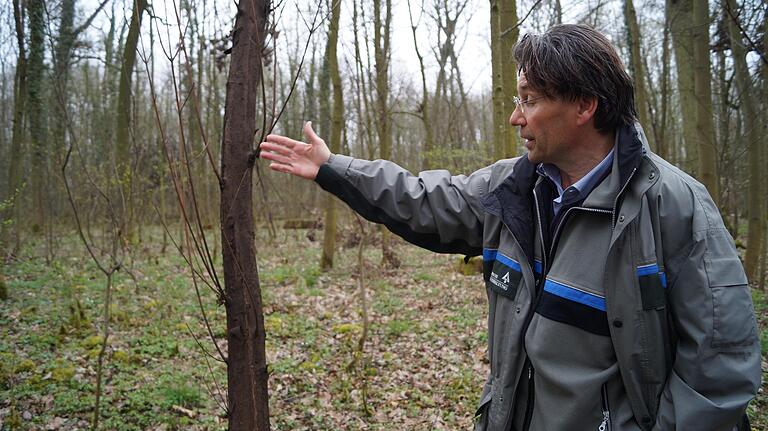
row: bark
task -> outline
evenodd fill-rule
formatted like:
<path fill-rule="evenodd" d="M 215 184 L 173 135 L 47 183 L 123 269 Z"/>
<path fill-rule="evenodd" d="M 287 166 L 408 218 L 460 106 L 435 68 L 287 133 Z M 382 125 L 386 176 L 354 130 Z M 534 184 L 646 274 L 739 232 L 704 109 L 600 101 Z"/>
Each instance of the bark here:
<path fill-rule="evenodd" d="M 373 0 L 374 18 L 374 41 L 375 75 L 377 102 L 377 129 L 379 141 L 380 158 L 387 160 L 392 157 L 392 140 L 390 116 L 388 100 L 389 96 L 389 59 L 390 55 L 392 8 L 391 0 L 385 0 L 382 11 L 382 0 Z M 398 267 L 400 264 L 391 247 L 391 234 L 382 225 L 381 229 L 382 237 L 382 253 L 383 263 L 390 267 Z"/>
<path fill-rule="evenodd" d="M 633 80 L 635 88 L 635 100 L 640 123 L 648 130 L 646 136 L 652 149 L 657 150 L 654 140 L 654 136 L 650 129 L 653 125 L 649 111 L 650 107 L 648 93 L 646 88 L 645 73 L 642 58 L 641 35 L 635 8 L 632 0 L 625 0 L 624 5 L 624 12 L 627 29 L 627 33 L 628 45 L 630 49 L 630 70 Z"/>
<path fill-rule="evenodd" d="M 75 0 L 62 0 L 59 25 L 59 32 L 54 50 L 53 62 L 54 80 L 56 91 L 53 102 L 54 118 L 53 131 L 52 135 L 55 140 L 55 152 L 60 153 L 66 147 L 66 111 L 71 58 L 76 38 L 74 27 Z"/>
<path fill-rule="evenodd" d="M 675 62 L 677 70 L 677 85 L 682 116 L 682 124 L 684 151 L 680 152 L 686 154 L 686 161 L 696 153 L 696 115 L 693 70 L 693 44 L 691 23 L 692 19 L 691 9 L 693 0 L 667 0 L 667 6 L 670 22 L 670 30 L 673 42 Z"/>
<path fill-rule="evenodd" d="M 221 166 L 221 198 L 220 213 L 227 322 L 228 357 L 227 361 L 229 429 L 233 431 L 264 431 L 270 429 L 267 381 L 268 377 L 265 350 L 265 334 L 261 294 L 255 256 L 252 181 L 255 156 L 252 152 L 256 127 L 257 96 L 263 76 L 261 63 L 268 17 L 271 6 L 269 0 L 240 0 L 233 35 L 232 56 L 227 84 Z"/>
<path fill-rule="evenodd" d="M 656 151 L 659 156 L 675 164 L 669 142 L 672 135 L 667 129 L 669 126 L 668 118 L 670 98 L 669 84 L 670 66 L 669 38 L 670 36 L 670 13 L 669 8 L 665 8 L 665 18 L 662 52 L 662 61 L 660 115 L 659 122 L 660 126 L 656 131 Z"/>
<path fill-rule="evenodd" d="M 369 85 L 366 83 L 369 82 L 368 76 L 365 72 L 361 54 L 360 43 L 358 35 L 359 26 L 358 9 L 358 1 L 353 1 L 353 37 L 355 57 L 355 69 L 356 101 L 358 116 L 365 124 L 371 124 L 375 122 L 370 118 L 371 112 L 371 103 L 369 97 L 370 91 L 368 91 Z M 365 157 L 371 159 L 376 156 L 373 144 L 373 127 L 358 128 L 359 140 L 364 143 Z M 365 19 L 364 10 L 362 7 L 360 12 L 363 22 Z M 367 34 L 367 26 L 363 26 L 363 31 Z M 366 42 L 366 49 L 368 47 Z"/>
<path fill-rule="evenodd" d="M 695 97 L 696 121 L 696 137 L 698 144 L 698 177 L 708 190 L 717 205 L 720 201 L 718 179 L 716 150 L 714 133 L 712 105 L 710 46 L 709 35 L 709 13 L 708 0 L 693 0 L 693 70 Z"/>
<path fill-rule="evenodd" d="M 504 156 L 508 158 L 515 156 L 518 148 L 517 135 L 508 123 L 508 117 L 514 108 L 513 98 L 516 93 L 517 77 L 517 66 L 512 56 L 513 47 L 517 43 L 519 32 L 516 4 L 516 0 L 499 0 L 499 35 L 501 52 L 496 53 L 501 56 L 501 81 L 502 89 L 503 111 L 500 115 L 500 129 L 503 128 Z"/>
<path fill-rule="evenodd" d="M 501 33 L 501 21 L 502 9 L 501 2 L 506 0 L 491 0 L 490 7 L 490 12 L 492 76 L 493 136 L 493 153 L 494 159 L 498 160 L 507 157 L 508 145 L 507 145 L 510 128 L 507 121 L 507 117 L 508 113 L 505 106 L 504 73 L 503 73 L 508 56 L 504 54 Z"/>
<path fill-rule="evenodd" d="M 768 267 L 768 217 L 763 216 L 763 230 L 764 234 L 762 251 L 761 268 L 759 285 L 760 289 L 765 290 L 766 286 L 766 267 Z M 763 119 L 763 140 L 768 136 L 768 107 L 765 102 L 768 98 L 768 65 L 764 63 L 761 66 L 762 83 Z M 768 9 L 765 8 L 763 18 L 763 32 L 762 51 L 764 55 L 768 54 Z M 762 145 L 760 157 L 762 163 L 768 162 L 768 146 Z M 768 200 L 768 187 L 764 181 L 760 181 L 762 188 L 762 194 L 764 199 Z M 763 209 L 766 213 L 766 204 L 764 203 Z"/>
<path fill-rule="evenodd" d="M 341 8 L 340 2 L 335 2 L 332 7 L 330 26 L 329 31 L 327 56 L 333 91 L 333 102 L 330 139 L 330 149 L 332 153 L 338 153 L 341 146 L 341 136 L 344 123 L 343 91 L 337 56 L 337 46 Z M 321 259 L 321 269 L 326 270 L 333 267 L 334 254 L 336 246 L 337 214 L 335 199 L 331 194 L 327 194 L 325 208 L 325 221 L 323 247 Z"/>
<path fill-rule="evenodd" d="M 738 7 L 735 0 L 726 0 L 725 6 L 728 23 L 728 32 L 734 66 L 734 80 L 741 96 L 740 101 L 740 106 L 743 110 L 743 118 L 746 131 L 746 143 L 748 155 L 748 222 L 747 245 L 745 259 L 745 268 L 748 278 L 753 281 L 757 279 L 757 273 L 764 235 L 762 231 L 763 225 L 763 218 L 761 185 L 762 181 L 760 149 L 761 144 L 759 114 L 757 103 L 754 96 L 757 89 L 752 87 L 752 82 L 746 58 L 747 52 L 742 42 L 737 13 Z"/>
<path fill-rule="evenodd" d="M 29 16 L 29 54 L 27 66 L 28 87 L 27 102 L 27 117 L 30 130 L 32 157 L 31 181 L 34 201 L 33 231 L 45 233 L 45 261 L 50 262 L 53 256 L 53 248 L 50 215 L 50 166 L 49 162 L 50 154 L 47 114 L 45 102 L 48 88 L 46 84 L 46 66 L 44 62 L 45 52 L 45 14 L 46 6 L 43 0 L 32 0 L 27 3 L 27 9 Z"/>
<path fill-rule="evenodd" d="M 25 21 L 24 10 L 20 0 L 13 0 L 14 19 L 18 49 L 18 54 L 14 82 L 14 96 L 13 119 L 9 169 L 8 174 L 8 196 L 3 200 L 10 200 L 11 204 L 2 215 L 2 220 L 13 220 L 10 233 L 4 223 L 1 228 L 2 234 L 0 241 L 3 245 L 9 246 L 11 242 L 15 243 L 12 249 L 18 248 L 19 239 L 18 218 L 18 199 L 21 182 L 22 145 L 24 137 L 24 129 L 27 94 L 27 55 L 25 41 Z"/>
<path fill-rule="evenodd" d="M 132 99 L 131 88 L 132 76 L 136 58 L 139 35 L 143 13 L 147 5 L 146 0 L 134 0 L 132 14 L 124 47 L 120 72 L 117 105 L 116 150 L 116 162 L 118 179 L 121 185 L 123 203 L 129 208 L 127 214 L 131 213 L 131 196 L 132 182 L 130 169 L 131 165 L 131 156 L 130 152 L 131 144 L 131 113 Z"/>

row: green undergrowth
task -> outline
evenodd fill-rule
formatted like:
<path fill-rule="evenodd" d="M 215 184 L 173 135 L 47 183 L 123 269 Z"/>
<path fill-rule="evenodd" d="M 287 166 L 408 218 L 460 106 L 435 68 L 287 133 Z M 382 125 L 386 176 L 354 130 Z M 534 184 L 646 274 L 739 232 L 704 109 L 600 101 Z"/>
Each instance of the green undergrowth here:
<path fill-rule="evenodd" d="M 320 241 L 312 241 L 306 230 L 283 230 L 271 244 L 265 237 L 257 237 L 259 275 L 264 305 L 272 430 L 327 430 L 350 429 L 385 430 L 470 430 L 478 396 L 487 372 L 486 295 L 480 275 L 465 276 L 456 271 L 456 257 L 432 254 L 398 241 L 394 245 L 403 265 L 400 269 L 381 268 L 381 250 L 376 246 L 366 246 L 364 268 L 358 268 L 356 246 L 338 249 L 335 268 L 326 273 L 319 271 Z M 171 247 L 162 255 L 159 230 L 147 229 L 142 243 L 126 262 L 132 273 L 118 272 L 114 279 L 109 323 L 110 331 L 106 341 L 100 430 L 225 430 L 227 423 L 225 411 L 226 372 L 205 324 L 187 265 Z M 65 238 L 55 260 L 49 263 L 31 253 L 2 268 L 10 298 L 0 302 L 0 430 L 89 429 L 93 412 L 96 366 L 104 342 L 103 331 L 105 279 L 73 236 Z M 219 349 L 226 352 L 225 312 L 212 291 L 198 279 L 202 305 Z M 768 294 L 754 291 L 754 298 L 764 352 L 768 346 Z M 768 429 L 768 397 L 762 392 L 748 410 L 755 430 Z M 360 272 L 367 292 L 369 323 L 364 351 L 357 350 L 364 330 L 358 280 Z"/>
<path fill-rule="evenodd" d="M 450 257 L 433 255 L 402 243 L 394 244 L 405 265 L 396 271 L 380 268 L 381 255 L 379 247 L 366 247 L 363 271 L 370 317 L 364 353 L 357 351 L 364 328 L 358 291 L 357 247 L 339 248 L 334 269 L 324 274 L 319 268 L 320 242 L 309 241 L 305 230 L 285 230 L 270 244 L 266 238 L 257 238 L 259 274 L 265 314 L 272 428 L 276 430 L 395 429 L 453 429 L 470 427 L 475 401 L 483 382 L 485 341 L 474 335 L 483 328 L 482 284 L 478 277 L 444 276 L 451 268 Z M 10 298 L 0 302 L 0 430 L 89 429 L 92 418 L 97 364 L 103 347 L 104 368 L 100 430 L 226 430 L 226 371 L 203 319 L 188 266 L 171 247 L 161 255 L 161 231 L 146 228 L 143 241 L 127 256 L 126 270 L 114 274 L 106 348 L 103 330 L 106 279 L 73 236 L 62 239 L 54 261 L 48 262 L 35 255 L 36 247 L 2 269 Z M 219 348 L 226 353 L 225 310 L 211 290 L 198 279 L 203 308 Z M 218 277 L 223 279 L 217 255 Z"/>

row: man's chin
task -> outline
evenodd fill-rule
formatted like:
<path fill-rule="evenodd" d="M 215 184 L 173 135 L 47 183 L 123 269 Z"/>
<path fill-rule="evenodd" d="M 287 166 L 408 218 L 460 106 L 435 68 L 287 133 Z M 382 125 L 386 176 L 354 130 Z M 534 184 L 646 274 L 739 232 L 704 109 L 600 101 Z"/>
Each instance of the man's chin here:
<path fill-rule="evenodd" d="M 527 150 L 527 156 L 528 160 L 532 163 L 537 164 L 542 162 L 541 158 L 537 155 L 535 151 L 531 150 Z"/>

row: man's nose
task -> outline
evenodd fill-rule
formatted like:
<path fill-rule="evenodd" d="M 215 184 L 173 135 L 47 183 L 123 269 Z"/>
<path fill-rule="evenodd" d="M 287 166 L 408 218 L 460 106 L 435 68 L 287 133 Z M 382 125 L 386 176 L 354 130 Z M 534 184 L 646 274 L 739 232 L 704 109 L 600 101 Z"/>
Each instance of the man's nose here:
<path fill-rule="evenodd" d="M 515 106 L 515 108 L 512 112 L 509 118 L 509 124 L 513 126 L 521 126 L 525 125 L 525 118 L 522 114 L 521 106 Z"/>

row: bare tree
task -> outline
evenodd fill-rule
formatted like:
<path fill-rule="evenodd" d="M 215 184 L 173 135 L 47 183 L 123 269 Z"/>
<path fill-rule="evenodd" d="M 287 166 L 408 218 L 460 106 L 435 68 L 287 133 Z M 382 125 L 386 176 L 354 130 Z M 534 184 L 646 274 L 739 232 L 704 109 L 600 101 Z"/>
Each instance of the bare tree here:
<path fill-rule="evenodd" d="M 228 356 L 227 360 L 229 429 L 233 431 L 267 431 L 270 427 L 267 381 L 268 377 L 265 349 L 265 334 L 261 293 L 255 256 L 252 193 L 252 173 L 257 154 L 254 150 L 254 136 L 259 132 L 264 136 L 264 130 L 256 130 L 256 103 L 263 80 L 262 61 L 271 4 L 270 0 L 240 0 L 233 35 L 230 69 L 227 84 L 221 166 L 221 203 L 220 212 L 225 290 L 224 301 L 227 313 Z"/>
<path fill-rule="evenodd" d="M 748 213 L 749 217 L 745 263 L 745 270 L 750 280 L 756 280 L 759 260 L 762 248 L 763 235 L 763 197 L 761 191 L 761 163 L 760 150 L 761 142 L 758 107 L 754 97 L 756 92 L 752 85 L 752 81 L 746 59 L 746 50 L 743 45 L 738 13 L 738 8 L 735 0 L 726 0 L 724 6 L 728 23 L 728 32 L 734 65 L 735 74 L 734 78 L 740 94 L 746 133 L 748 153 L 748 174 L 749 178 L 748 203 Z"/>
<path fill-rule="evenodd" d="M 331 6 L 331 19 L 329 29 L 326 54 L 333 90 L 333 106 L 331 118 L 330 143 L 330 148 L 333 153 L 339 152 L 341 145 L 341 138 L 344 122 L 343 92 L 337 54 L 337 46 L 341 8 L 341 0 L 336 0 Z M 323 247 L 321 259 L 321 269 L 326 270 L 332 267 L 336 243 L 337 215 L 335 199 L 331 194 L 327 194 L 325 206 L 325 221 Z"/>
<path fill-rule="evenodd" d="M 696 116 L 695 128 L 698 145 L 698 177 L 707 188 L 716 204 L 720 202 L 718 181 L 719 182 L 716 160 L 716 150 L 713 123 L 712 103 L 710 50 L 709 33 L 709 4 L 707 0 L 693 0 L 693 70 Z"/>

